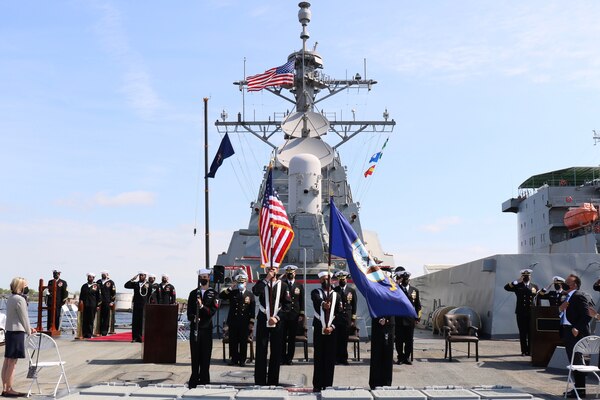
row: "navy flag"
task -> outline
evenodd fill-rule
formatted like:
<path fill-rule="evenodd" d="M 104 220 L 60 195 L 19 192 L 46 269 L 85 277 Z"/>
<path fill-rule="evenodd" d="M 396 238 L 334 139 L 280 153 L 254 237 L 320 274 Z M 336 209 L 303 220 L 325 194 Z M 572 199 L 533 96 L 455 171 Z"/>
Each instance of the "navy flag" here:
<path fill-rule="evenodd" d="M 356 286 L 367 301 L 370 317 L 375 318 L 386 316 L 417 317 L 415 310 L 408 298 L 391 278 L 378 267 L 364 245 L 342 213 L 337 209 L 331 198 L 330 203 L 331 230 L 330 235 L 330 253 L 346 259 L 349 271 Z"/>
<path fill-rule="evenodd" d="M 222 164 L 223 160 L 233 155 L 234 151 L 227 133 L 226 133 L 223 138 L 221 142 L 216 155 L 210 167 L 210 171 L 208 172 L 207 177 L 214 178 L 216 173 L 218 169 Z"/>

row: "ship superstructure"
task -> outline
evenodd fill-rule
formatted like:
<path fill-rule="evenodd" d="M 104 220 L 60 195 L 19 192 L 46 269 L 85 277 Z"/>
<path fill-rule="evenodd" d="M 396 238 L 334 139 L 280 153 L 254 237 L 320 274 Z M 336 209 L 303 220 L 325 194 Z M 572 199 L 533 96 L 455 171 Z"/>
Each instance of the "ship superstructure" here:
<path fill-rule="evenodd" d="M 357 135 L 364 132 L 390 133 L 396 124 L 384 110 L 383 120 L 375 121 L 339 120 L 323 110 L 321 102 L 349 88 L 354 88 L 370 90 L 377 82 L 357 74 L 351 79 L 340 80 L 331 78 L 322 73 L 323 65 L 322 57 L 316 52 L 316 45 L 311 51 L 307 47 L 308 33 L 307 28 L 311 18 L 310 3 L 300 2 L 298 17 L 301 27 L 302 48 L 288 56 L 288 62 L 293 61 L 295 66 L 294 84 L 290 87 L 264 88 L 269 92 L 293 104 L 293 110 L 282 114 L 281 119 L 275 118 L 262 121 L 246 121 L 240 112 L 235 121 L 228 121 L 224 118 L 214 124 L 221 133 L 251 134 L 273 148 L 271 159 L 274 189 L 285 206 L 296 236 L 283 262 L 297 265 L 312 277 L 328 267 L 328 241 L 329 199 L 331 195 L 336 205 L 344 214 L 374 256 L 384 264 L 393 265 L 393 257 L 384 253 L 380 246 L 376 235 L 363 230 L 360 217 L 359 204 L 354 200 L 346 172 L 338 151 L 339 147 Z M 251 214 L 247 227 L 234 232 L 228 250 L 218 256 L 217 263 L 230 269 L 243 265 L 249 267 L 254 274 L 261 273 L 258 228 L 258 219 L 267 172 L 266 167 L 258 198 L 251 205 Z M 346 269 L 345 261 L 337 258 L 332 266 L 336 269 Z M 323 139 L 327 135 L 334 135 L 337 139 L 336 144 L 329 144 Z M 286 141 L 277 147 L 272 140 L 282 135 Z M 245 81 L 233 82 L 242 90 L 249 82 Z"/>
<path fill-rule="evenodd" d="M 518 187 L 518 197 L 511 198 L 502 203 L 502 211 L 517 214 L 517 254 L 498 254 L 418 277 L 412 281 L 421 291 L 421 300 L 425 315 L 440 306 L 466 306 L 475 310 L 481 318 L 483 335 L 495 338 L 515 337 L 518 331 L 514 315 L 515 295 L 504 290 L 504 285 L 518 279 L 520 270 L 526 268 L 533 269 L 532 281 L 542 287 L 550 287 L 556 275 L 565 277 L 572 273 L 577 274 L 582 280 L 582 289 L 593 297 L 595 302 L 598 297 L 591 287 L 600 277 L 600 256 L 598 252 L 600 233 L 597 210 L 600 203 L 600 167 L 571 167 L 530 176 Z"/>
<path fill-rule="evenodd" d="M 517 214 L 518 237 L 518 250 L 519 254 L 536 253 L 598 253 L 600 227 L 595 219 L 583 217 L 576 223 L 571 224 L 564 219 L 569 211 L 574 212 L 585 204 L 590 204 L 596 207 L 600 204 L 600 167 L 572 167 L 564 169 L 547 172 L 530 177 L 519 186 L 519 196 L 505 201 L 502 205 L 502 212 L 513 212 Z"/>

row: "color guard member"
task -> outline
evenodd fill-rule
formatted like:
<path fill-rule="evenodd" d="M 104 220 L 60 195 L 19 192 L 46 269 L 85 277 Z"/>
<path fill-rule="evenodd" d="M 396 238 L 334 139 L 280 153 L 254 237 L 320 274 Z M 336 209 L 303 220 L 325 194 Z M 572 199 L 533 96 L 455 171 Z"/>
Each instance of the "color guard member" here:
<path fill-rule="evenodd" d="M 253 286 L 252 291 L 258 298 L 259 310 L 257 315 L 256 338 L 255 384 L 263 386 L 268 385 L 279 386 L 279 376 L 283 344 L 283 331 L 281 321 L 282 316 L 289 310 L 290 304 L 289 291 L 286 283 L 278 279 L 277 275 L 279 268 L 276 266 L 266 267 L 266 275 L 264 279 L 260 280 Z M 270 355 L 267 369 L 267 355 L 270 346 Z"/>
<path fill-rule="evenodd" d="M 199 288 L 192 290 L 189 295 L 188 300 L 187 317 L 190 322 L 191 375 L 188 384 L 188 388 L 195 388 L 198 384 L 203 385 L 210 384 L 210 375 L 209 373 L 213 342 L 212 337 L 213 326 L 212 319 L 217 310 L 219 305 L 216 291 L 209 286 L 209 282 L 211 270 L 207 269 L 198 269 Z"/>
<path fill-rule="evenodd" d="M 372 326 L 371 333 L 371 354 L 369 376 L 369 385 L 372 390 L 379 386 L 391 386 L 393 375 L 393 366 L 395 322 L 395 317 L 391 316 L 375 316 L 371 315 Z M 391 277 L 391 271 L 385 268 L 380 269 Z"/>
<path fill-rule="evenodd" d="M 318 274 L 321 284 L 321 288 L 314 289 L 311 293 L 311 299 L 313 303 L 314 311 L 314 318 L 313 322 L 314 334 L 314 358 L 313 381 L 313 392 L 319 392 L 324 389 L 333 385 L 337 349 L 338 329 L 339 326 L 345 326 L 340 322 L 343 318 L 343 308 L 339 293 L 334 290 L 331 286 L 331 273 L 323 271 Z"/>

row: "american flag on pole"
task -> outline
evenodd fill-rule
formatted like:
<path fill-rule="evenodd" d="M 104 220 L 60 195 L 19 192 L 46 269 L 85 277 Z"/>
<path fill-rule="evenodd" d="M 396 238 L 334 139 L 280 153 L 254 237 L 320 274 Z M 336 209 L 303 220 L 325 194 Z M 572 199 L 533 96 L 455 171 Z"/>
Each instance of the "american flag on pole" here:
<path fill-rule="evenodd" d="M 295 60 L 292 60 L 281 66 L 269 69 L 263 73 L 248 77 L 247 80 L 247 91 L 258 91 L 271 86 L 294 86 L 294 78 Z"/>
<path fill-rule="evenodd" d="M 263 267 L 274 266 L 278 267 L 286 254 L 294 238 L 294 233 L 290 224 L 284 207 L 274 191 L 272 181 L 272 171 L 270 167 L 266 183 L 259 218 L 259 235 L 261 251 L 261 264 Z"/>

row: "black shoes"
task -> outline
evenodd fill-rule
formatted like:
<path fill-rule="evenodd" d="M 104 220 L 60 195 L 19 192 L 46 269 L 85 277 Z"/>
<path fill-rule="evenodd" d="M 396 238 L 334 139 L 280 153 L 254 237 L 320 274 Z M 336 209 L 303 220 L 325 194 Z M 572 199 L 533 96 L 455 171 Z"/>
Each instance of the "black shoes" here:
<path fill-rule="evenodd" d="M 577 398 L 577 395 L 574 389 L 570 391 L 562 394 L 564 398 L 566 394 L 566 398 Z M 586 394 L 585 390 L 580 390 L 578 391 L 579 395 L 579 398 L 586 398 Z"/>
<path fill-rule="evenodd" d="M 410 360 L 406 359 L 403 361 L 402 360 L 402 364 L 411 365 L 412 365 L 412 362 Z"/>

